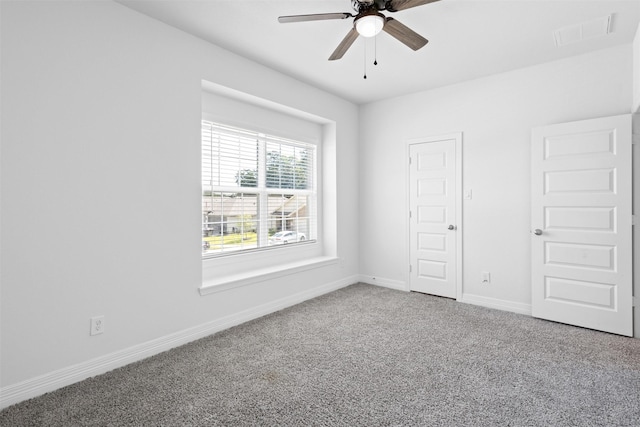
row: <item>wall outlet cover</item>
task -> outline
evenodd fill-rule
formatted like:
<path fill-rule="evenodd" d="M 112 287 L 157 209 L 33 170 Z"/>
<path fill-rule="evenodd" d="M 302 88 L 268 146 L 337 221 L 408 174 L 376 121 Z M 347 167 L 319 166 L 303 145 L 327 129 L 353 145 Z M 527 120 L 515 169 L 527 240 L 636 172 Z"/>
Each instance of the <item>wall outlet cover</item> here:
<path fill-rule="evenodd" d="M 105 319 L 103 314 L 102 316 L 96 316 L 91 318 L 90 321 L 90 334 L 91 336 L 101 334 L 104 332 L 105 323 Z"/>

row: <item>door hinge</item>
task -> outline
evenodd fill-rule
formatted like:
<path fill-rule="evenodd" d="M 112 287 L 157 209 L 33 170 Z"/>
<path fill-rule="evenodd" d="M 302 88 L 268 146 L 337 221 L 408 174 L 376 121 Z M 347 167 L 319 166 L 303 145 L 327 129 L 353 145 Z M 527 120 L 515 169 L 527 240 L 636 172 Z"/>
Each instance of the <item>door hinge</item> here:
<path fill-rule="evenodd" d="M 409 267 L 409 271 L 411 274 L 412 270 L 412 266 L 410 263 Z"/>
<path fill-rule="evenodd" d="M 412 158 L 413 157 L 409 156 L 409 165 L 413 164 L 412 163 Z"/>
<path fill-rule="evenodd" d="M 633 225 L 637 225 L 638 221 L 637 219 L 637 215 L 632 215 L 631 218 L 631 224 Z"/>
<path fill-rule="evenodd" d="M 412 212 L 410 209 L 409 213 L 409 217 L 411 220 L 412 216 Z"/>
<path fill-rule="evenodd" d="M 632 307 L 638 307 L 638 297 L 634 296 L 632 296 Z"/>

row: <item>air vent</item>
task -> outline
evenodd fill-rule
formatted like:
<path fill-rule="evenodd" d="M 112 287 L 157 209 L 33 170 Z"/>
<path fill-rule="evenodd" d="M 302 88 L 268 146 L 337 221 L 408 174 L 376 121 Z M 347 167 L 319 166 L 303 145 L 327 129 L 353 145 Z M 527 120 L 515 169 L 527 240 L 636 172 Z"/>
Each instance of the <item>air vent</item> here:
<path fill-rule="evenodd" d="M 554 35 L 556 46 L 560 47 L 570 44 L 576 43 L 595 38 L 605 36 L 611 32 L 611 15 L 607 15 L 607 16 L 586 22 L 562 28 L 554 31 Z"/>

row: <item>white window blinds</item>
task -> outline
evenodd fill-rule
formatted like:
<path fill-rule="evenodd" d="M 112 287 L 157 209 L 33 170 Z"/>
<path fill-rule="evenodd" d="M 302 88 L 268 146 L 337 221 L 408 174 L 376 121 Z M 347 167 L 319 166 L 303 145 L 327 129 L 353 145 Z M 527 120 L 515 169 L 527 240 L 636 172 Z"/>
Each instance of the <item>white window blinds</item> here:
<path fill-rule="evenodd" d="M 202 197 L 203 219 L 203 253 L 207 256 L 223 254 L 233 251 L 256 249 L 309 241 L 317 239 L 316 174 L 315 165 L 316 149 L 315 145 L 276 137 L 202 120 Z"/>

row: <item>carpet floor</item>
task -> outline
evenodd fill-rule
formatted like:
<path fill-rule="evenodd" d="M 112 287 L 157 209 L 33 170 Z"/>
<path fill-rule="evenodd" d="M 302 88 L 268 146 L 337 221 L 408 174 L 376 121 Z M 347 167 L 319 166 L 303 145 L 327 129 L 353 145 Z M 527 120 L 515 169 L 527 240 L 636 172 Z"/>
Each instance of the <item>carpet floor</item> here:
<path fill-rule="evenodd" d="M 12 406 L 0 412 L 1 426 L 233 426 L 237 425 L 320 426 L 640 426 L 640 340 L 583 329 L 425 295 L 357 284 L 193 342 L 147 359 Z"/>

